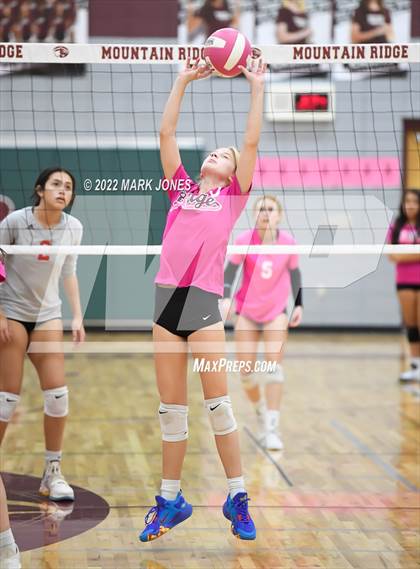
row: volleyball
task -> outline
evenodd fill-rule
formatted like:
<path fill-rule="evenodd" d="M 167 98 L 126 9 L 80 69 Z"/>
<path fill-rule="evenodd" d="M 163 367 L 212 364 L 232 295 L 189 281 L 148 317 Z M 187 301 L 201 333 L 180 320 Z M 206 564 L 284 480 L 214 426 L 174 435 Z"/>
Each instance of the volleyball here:
<path fill-rule="evenodd" d="M 241 73 L 239 66 L 246 66 L 247 58 L 252 54 L 252 47 L 247 37 L 234 28 L 223 28 L 218 30 L 208 37 L 204 45 L 204 57 L 207 63 L 213 67 L 217 73 L 225 77 L 234 77 Z"/>

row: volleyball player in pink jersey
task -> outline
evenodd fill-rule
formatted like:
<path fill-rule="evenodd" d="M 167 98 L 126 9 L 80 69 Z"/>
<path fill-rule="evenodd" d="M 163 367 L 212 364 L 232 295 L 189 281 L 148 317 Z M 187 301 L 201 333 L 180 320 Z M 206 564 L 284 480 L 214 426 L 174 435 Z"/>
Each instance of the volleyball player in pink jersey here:
<path fill-rule="evenodd" d="M 288 326 L 297 327 L 300 323 L 303 316 L 301 286 L 301 275 L 298 266 L 298 256 L 294 254 L 275 255 L 263 254 L 232 255 L 225 271 L 225 298 L 228 298 L 239 266 L 243 264 L 242 281 L 235 295 L 236 312 L 238 315 L 235 327 L 235 340 L 237 344 L 237 358 L 248 364 L 241 372 L 241 380 L 249 400 L 254 404 L 261 429 L 261 441 L 264 447 L 270 450 L 280 450 L 284 447 L 279 434 L 280 407 L 284 377 L 282 362 L 287 335 Z M 265 244 L 292 245 L 296 242 L 290 234 L 278 228 L 281 219 L 282 207 L 275 196 L 264 196 L 255 202 L 256 227 L 241 234 L 235 241 L 235 245 L 260 245 Z M 268 372 L 259 370 L 262 361 L 257 363 L 258 347 L 260 339 L 264 341 L 265 362 L 269 362 L 272 366 Z M 286 311 L 287 304 L 291 289 L 296 302 L 289 322 Z M 261 392 L 264 385 L 265 393 Z"/>
<path fill-rule="evenodd" d="M 388 257 L 396 265 L 396 286 L 404 324 L 406 329 L 410 350 L 410 369 L 400 374 L 400 381 L 420 381 L 420 254 L 393 254 Z M 394 244 L 420 244 L 420 190 L 404 190 L 400 206 L 399 214 L 388 234 L 388 242 Z"/>
<path fill-rule="evenodd" d="M 210 76 L 211 71 L 204 65 L 189 62 L 176 79 L 163 114 L 160 132 L 160 148 L 163 171 L 173 188 L 167 192 L 171 204 L 164 233 L 159 271 L 156 278 L 156 293 L 153 335 L 155 346 L 155 363 L 157 383 L 160 396 L 159 417 L 162 434 L 163 476 L 160 495 L 156 497 L 156 504 L 146 516 L 146 527 L 140 535 L 141 542 L 156 539 L 191 515 L 192 507 L 183 498 L 180 487 L 181 471 L 186 450 L 188 433 L 187 378 L 187 347 L 191 348 L 193 356 L 217 364 L 224 356 L 224 328 L 217 301 L 223 296 L 223 269 L 230 233 L 248 198 L 256 160 L 262 120 L 265 66 L 261 59 L 252 59 L 249 64 L 249 69 L 241 68 L 251 86 L 251 101 L 241 153 L 231 147 L 218 148 L 209 154 L 202 164 L 198 184 L 192 180 L 183 168 L 176 138 L 176 129 L 182 100 L 186 88 L 191 81 Z M 227 388 L 227 375 L 222 371 L 204 371 L 200 374 L 205 403 L 216 444 L 228 481 L 229 492 L 222 512 L 231 523 L 232 533 L 242 539 L 256 539 L 256 530 L 248 511 L 248 499 L 242 474 L 238 432 Z M 208 347 L 218 346 L 218 353 L 207 352 Z"/>

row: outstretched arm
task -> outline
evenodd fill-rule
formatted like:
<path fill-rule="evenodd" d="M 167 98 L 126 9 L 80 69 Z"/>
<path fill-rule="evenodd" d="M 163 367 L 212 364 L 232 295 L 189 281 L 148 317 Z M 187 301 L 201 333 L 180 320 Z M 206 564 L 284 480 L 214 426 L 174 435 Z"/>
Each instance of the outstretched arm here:
<path fill-rule="evenodd" d="M 160 133 L 160 156 L 164 174 L 167 179 L 171 179 L 175 173 L 181 162 L 179 150 L 176 138 L 176 131 L 182 99 L 187 86 L 191 81 L 207 77 L 211 74 L 212 70 L 205 65 L 200 65 L 198 60 L 192 63 L 188 60 L 185 68 L 178 76 L 174 84 L 164 109 L 161 122 Z"/>
<path fill-rule="evenodd" d="M 266 64 L 261 59 L 252 60 L 252 69 L 250 70 L 241 67 L 242 71 L 251 85 L 251 101 L 244 138 L 236 174 L 242 193 L 247 193 L 251 184 L 255 167 L 262 123 L 264 92 L 264 79 L 266 68 Z"/>

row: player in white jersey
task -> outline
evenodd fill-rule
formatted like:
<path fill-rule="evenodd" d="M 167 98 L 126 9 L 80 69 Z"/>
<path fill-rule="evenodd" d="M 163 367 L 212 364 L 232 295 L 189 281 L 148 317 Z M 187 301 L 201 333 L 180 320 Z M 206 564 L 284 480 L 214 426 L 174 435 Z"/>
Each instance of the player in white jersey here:
<path fill-rule="evenodd" d="M 299 325 L 303 316 L 300 271 L 298 267 L 298 256 L 293 254 L 278 255 L 260 254 L 232 255 L 225 270 L 225 299 L 230 296 L 230 289 L 234 281 L 238 267 L 243 264 L 241 284 L 235 295 L 235 310 L 238 315 L 235 327 L 235 338 L 238 350 L 237 357 L 248 366 L 241 371 L 241 380 L 249 400 L 254 404 L 262 431 L 261 442 L 264 447 L 270 450 L 280 450 L 284 447 L 279 435 L 280 407 L 284 375 L 281 363 L 287 338 L 288 326 L 294 327 Z M 265 244 L 292 245 L 296 243 L 293 237 L 285 231 L 278 228 L 281 218 L 282 208 L 275 195 L 257 199 L 254 206 L 256 218 L 256 229 L 249 230 L 239 235 L 235 241 L 236 245 L 261 245 Z M 256 362 L 260 338 L 264 343 L 265 359 L 270 368 L 263 370 L 260 364 L 265 362 Z M 289 293 L 293 292 L 294 308 L 289 322 L 286 312 Z M 224 312 L 230 302 L 224 302 Z"/>
<path fill-rule="evenodd" d="M 24 358 L 26 351 L 37 372 L 44 398 L 44 429 L 46 448 L 44 473 L 39 492 L 53 500 L 74 500 L 74 492 L 62 476 L 60 467 L 65 424 L 68 413 L 68 392 L 64 370 L 64 354 L 55 348 L 63 339 L 59 285 L 61 278 L 73 315 L 72 325 L 73 339 L 76 343 L 83 342 L 85 337 L 76 269 L 77 256 L 61 254 L 17 255 L 6 255 L 6 281 L 0 288 L 0 441 L 3 439 L 7 426 L 19 401 L 22 383 Z M 40 173 L 35 183 L 34 192 L 34 206 L 12 212 L 0 224 L 0 245 L 79 245 L 82 237 L 82 225 L 76 218 L 63 211 L 74 202 L 75 194 L 75 180 L 71 173 L 61 168 L 49 168 Z M 27 350 L 30 344 L 36 346 L 32 350 Z M 50 352 L 47 342 L 52 342 Z"/>

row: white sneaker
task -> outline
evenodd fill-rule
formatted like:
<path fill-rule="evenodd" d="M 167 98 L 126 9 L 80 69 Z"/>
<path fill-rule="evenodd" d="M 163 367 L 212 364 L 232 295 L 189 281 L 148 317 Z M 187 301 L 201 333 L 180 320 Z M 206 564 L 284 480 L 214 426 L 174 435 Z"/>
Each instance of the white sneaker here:
<path fill-rule="evenodd" d="M 267 450 L 276 451 L 283 450 L 284 445 L 278 433 L 274 431 L 269 431 L 271 432 L 267 432 L 263 440 L 263 444 L 264 446 Z"/>
<path fill-rule="evenodd" d="M 265 410 L 257 410 L 256 414 L 258 427 L 258 432 L 257 436 L 258 440 L 262 440 L 264 438 L 265 434 L 265 425 L 266 421 L 265 416 Z"/>
<path fill-rule="evenodd" d="M 2 569 L 21 569 L 20 554 L 19 550 L 16 544 L 14 544 L 0 549 L 0 565 Z"/>
<path fill-rule="evenodd" d="M 40 494 L 49 498 L 49 499 L 58 501 L 65 500 L 74 500 L 74 492 L 62 475 L 59 461 L 50 461 L 47 466 L 44 472 L 39 491 Z"/>
<path fill-rule="evenodd" d="M 411 369 L 401 373 L 398 379 L 402 382 L 416 381 L 420 381 L 420 368 L 418 367 L 413 367 L 412 365 Z"/>

